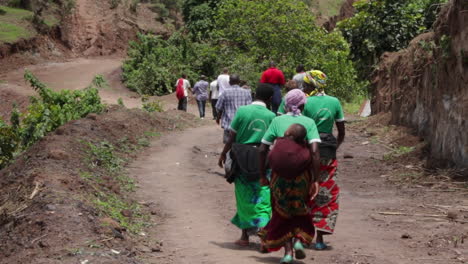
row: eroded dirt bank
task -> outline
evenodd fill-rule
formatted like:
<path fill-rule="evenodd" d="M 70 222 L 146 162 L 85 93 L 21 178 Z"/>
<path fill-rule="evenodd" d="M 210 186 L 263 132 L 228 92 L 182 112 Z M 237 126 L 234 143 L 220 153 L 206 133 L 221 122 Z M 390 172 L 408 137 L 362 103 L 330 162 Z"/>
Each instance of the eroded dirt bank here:
<path fill-rule="evenodd" d="M 433 158 L 431 165 L 454 166 L 468 171 L 468 122 L 466 122 L 466 113 L 468 113 L 468 6 L 466 0 L 452 0 L 442 11 L 434 27 L 435 31 L 421 35 L 414 39 L 406 49 L 396 53 L 385 53 L 372 79 L 373 96 L 372 105 L 373 112 L 391 112 L 393 124 L 409 126 L 413 128 L 430 143 L 430 153 Z"/>

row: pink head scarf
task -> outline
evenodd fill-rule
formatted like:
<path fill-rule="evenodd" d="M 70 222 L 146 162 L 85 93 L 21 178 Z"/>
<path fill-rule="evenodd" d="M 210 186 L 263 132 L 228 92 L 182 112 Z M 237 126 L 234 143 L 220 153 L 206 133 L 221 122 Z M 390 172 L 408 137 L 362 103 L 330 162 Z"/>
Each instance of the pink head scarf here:
<path fill-rule="evenodd" d="M 301 110 L 299 108 L 306 103 L 306 97 L 304 93 L 299 89 L 293 89 L 286 94 L 285 101 L 285 107 L 287 111 L 292 113 L 295 117 L 296 116 L 301 114 Z"/>

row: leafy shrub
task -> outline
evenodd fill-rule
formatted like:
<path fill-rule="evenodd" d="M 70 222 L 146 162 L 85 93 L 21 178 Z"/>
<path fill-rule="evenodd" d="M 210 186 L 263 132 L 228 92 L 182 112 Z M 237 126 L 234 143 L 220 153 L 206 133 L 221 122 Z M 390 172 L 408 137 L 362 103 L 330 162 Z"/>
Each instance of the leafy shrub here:
<path fill-rule="evenodd" d="M 2 147 L 0 153 L 0 168 L 5 167 L 16 155 L 30 146 L 48 133 L 71 120 L 78 119 L 83 117 L 90 113 L 99 113 L 104 109 L 104 105 L 102 104 L 96 88 L 90 87 L 84 90 L 63 90 L 56 93 L 42 83 L 31 73 L 26 70 L 25 78 L 39 95 L 39 97 L 31 97 L 31 103 L 26 112 L 20 115 L 16 109 L 12 111 L 10 126 L 0 119 L 0 144 Z"/>
<path fill-rule="evenodd" d="M 165 40 L 158 36 L 138 34 L 138 41 L 130 43 L 128 54 L 129 59 L 124 62 L 123 69 L 123 78 L 125 83 L 128 88 L 141 94 L 154 95 L 164 95 L 172 92 L 175 87 L 176 80 L 180 75 L 184 73 L 193 78 L 198 76 L 197 72 L 203 72 L 211 69 L 212 64 L 204 62 L 211 59 L 215 56 L 207 54 L 212 51 L 202 44 L 195 44 L 190 41 L 188 37 L 176 32 L 169 40 Z"/>
<path fill-rule="evenodd" d="M 376 0 L 366 1 L 362 0 L 354 3 L 358 13 L 353 17 L 338 23 L 338 27 L 351 45 L 351 57 L 355 62 L 362 78 L 366 78 L 381 55 L 387 51 L 397 51 L 406 47 L 414 37 L 430 28 L 434 22 L 441 3 L 447 2 L 444 0 L 417 0 L 413 1 L 401 0 Z"/>

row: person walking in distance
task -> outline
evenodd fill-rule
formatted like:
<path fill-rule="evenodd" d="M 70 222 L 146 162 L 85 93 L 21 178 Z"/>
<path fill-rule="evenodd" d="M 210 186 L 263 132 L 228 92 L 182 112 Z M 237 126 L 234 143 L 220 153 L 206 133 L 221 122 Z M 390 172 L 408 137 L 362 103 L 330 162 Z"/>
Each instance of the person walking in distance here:
<path fill-rule="evenodd" d="M 296 71 L 297 74 L 293 76 L 293 80 L 296 82 L 297 86 L 297 88 L 303 91 L 305 89 L 303 88 L 305 73 L 305 68 L 302 64 L 297 66 Z"/>
<path fill-rule="evenodd" d="M 281 88 L 285 83 L 285 79 L 284 75 L 282 71 L 276 68 L 276 65 L 272 60 L 269 64 L 269 68 L 265 71 L 262 74 L 260 82 L 263 83 L 267 83 L 272 85 L 274 89 L 274 93 L 271 104 L 271 109 L 275 115 L 278 111 L 278 109 L 282 99 Z"/>
<path fill-rule="evenodd" d="M 217 116 L 216 104 L 218 100 L 219 96 L 219 89 L 217 80 L 215 80 L 210 83 L 210 90 L 209 97 L 211 101 L 211 104 L 213 116 L 213 120 L 216 120 Z"/>
<path fill-rule="evenodd" d="M 177 80 L 176 85 L 176 96 L 178 100 L 178 108 L 176 109 L 183 111 L 187 111 L 188 93 L 188 92 L 191 88 L 190 82 L 187 79 L 187 75 L 183 74 L 180 76 L 182 77 Z"/>
<path fill-rule="evenodd" d="M 240 77 L 236 74 L 234 74 L 229 77 L 230 79 L 230 87 L 225 90 L 220 95 L 217 102 L 216 107 L 218 113 L 216 123 L 221 126 L 224 130 L 223 139 L 223 143 L 227 143 L 230 133 L 229 129 L 231 122 L 240 106 L 251 104 L 252 100 L 251 94 L 249 90 L 244 89 L 239 86 L 240 82 Z"/>
<path fill-rule="evenodd" d="M 257 149 L 272 120 L 275 118 L 275 114 L 266 108 L 266 106 L 273 96 L 273 89 L 270 85 L 259 83 L 256 92 L 256 96 L 255 100 L 251 105 L 240 106 L 229 128 L 230 132 L 228 141 L 225 145 L 219 159 L 218 165 L 222 168 L 226 161 L 228 151 L 235 151 L 236 162 L 244 164 L 249 164 L 259 160 L 257 159 L 251 160 L 252 156 L 248 155 L 249 149 L 240 151 L 238 148 L 232 149 L 234 144 L 241 144 L 243 148 L 250 148 Z M 271 213 L 270 194 L 270 190 L 268 186 L 261 186 L 258 178 L 251 179 L 248 174 L 239 170 L 235 170 L 234 177 L 236 204 L 237 212 L 230 222 L 243 231 L 240 238 L 235 243 L 240 246 L 249 246 L 249 236 L 254 235 L 269 222 Z"/>
<path fill-rule="evenodd" d="M 193 88 L 193 94 L 195 95 L 199 111 L 200 117 L 202 119 L 204 119 L 205 115 L 205 111 L 206 101 L 208 98 L 208 88 L 209 84 L 206 80 L 206 76 L 202 75 L 200 78 L 201 80 L 196 83 Z"/>
<path fill-rule="evenodd" d="M 219 96 L 227 89 L 230 87 L 230 79 L 229 72 L 228 68 L 224 68 L 222 73 L 217 77 Z"/>

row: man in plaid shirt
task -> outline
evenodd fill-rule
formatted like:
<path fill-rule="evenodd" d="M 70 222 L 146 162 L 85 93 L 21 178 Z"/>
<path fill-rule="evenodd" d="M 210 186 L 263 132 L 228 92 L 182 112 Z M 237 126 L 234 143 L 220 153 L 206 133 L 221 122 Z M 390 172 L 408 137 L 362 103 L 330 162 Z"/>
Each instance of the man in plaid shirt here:
<path fill-rule="evenodd" d="M 223 143 L 226 143 L 229 138 L 230 133 L 229 129 L 231 122 L 235 115 L 239 107 L 244 105 L 248 105 L 252 103 L 252 99 L 250 91 L 242 88 L 239 86 L 240 82 L 240 78 L 236 73 L 230 76 L 229 83 L 231 87 L 223 92 L 218 99 L 216 106 L 218 113 L 217 119 L 216 121 L 218 125 L 221 124 L 221 126 L 224 130 Z"/>

